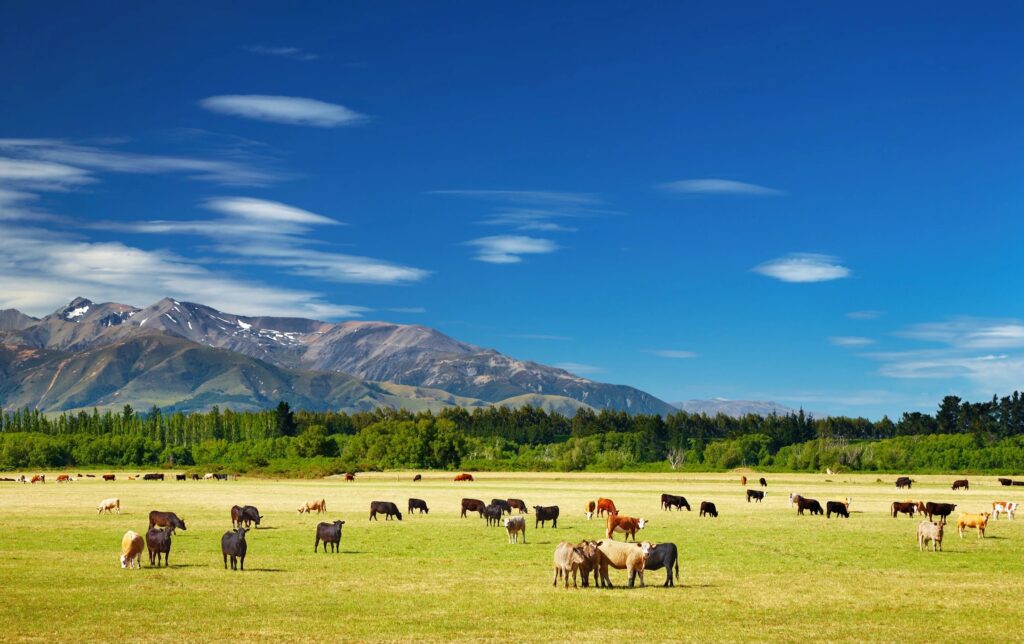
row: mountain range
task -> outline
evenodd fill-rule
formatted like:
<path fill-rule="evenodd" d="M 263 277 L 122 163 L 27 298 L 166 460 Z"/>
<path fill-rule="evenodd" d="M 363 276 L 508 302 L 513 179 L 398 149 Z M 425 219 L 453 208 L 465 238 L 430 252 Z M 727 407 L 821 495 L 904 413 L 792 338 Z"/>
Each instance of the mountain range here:
<path fill-rule="evenodd" d="M 78 298 L 44 318 L 33 318 L 15 310 L 0 311 L 0 402 L 4 408 L 35 407 L 47 412 L 114 408 L 129 404 L 142 410 L 154 404 L 169 410 L 199 410 L 218 405 L 239 409 L 265 408 L 282 400 L 305 409 L 363 410 L 381 406 L 421 409 L 451 406 L 532 405 L 570 414 L 583 407 L 665 415 L 677 409 L 645 392 L 628 386 L 598 383 L 557 368 L 513 358 L 496 351 L 461 342 L 429 327 L 378 322 L 326 322 L 301 318 L 251 317 L 224 313 L 208 306 L 166 298 L 145 308 Z"/>
<path fill-rule="evenodd" d="M 714 416 L 721 414 L 737 418 L 752 414 L 762 416 L 769 416 L 773 414 L 780 416 L 784 416 L 797 413 L 796 409 L 770 401 L 734 400 L 717 398 L 708 400 L 691 400 L 672 403 L 675 408 L 693 414 L 705 414 L 709 416 Z"/>

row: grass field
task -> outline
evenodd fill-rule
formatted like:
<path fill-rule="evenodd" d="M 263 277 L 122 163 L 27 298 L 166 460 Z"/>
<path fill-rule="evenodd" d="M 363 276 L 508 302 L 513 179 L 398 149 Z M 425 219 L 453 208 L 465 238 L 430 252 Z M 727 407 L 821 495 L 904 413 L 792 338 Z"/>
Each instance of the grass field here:
<path fill-rule="evenodd" d="M 450 475 L 428 474 L 423 482 L 411 483 L 411 473 L 362 474 L 357 482 L 268 480 L 162 482 L 85 480 L 63 485 L 0 484 L 0 630 L 3 640 L 155 640 L 272 639 L 393 640 L 397 639 L 603 641 L 683 640 L 754 641 L 858 640 L 905 641 L 1011 641 L 1020 639 L 1020 597 L 1024 596 L 1024 522 L 991 522 L 986 540 L 971 533 L 961 541 L 951 525 L 941 554 L 919 553 L 914 537 L 918 519 L 890 519 L 888 504 L 905 498 L 957 502 L 958 510 L 983 511 L 996 499 L 1022 500 L 990 477 L 973 477 L 970 492 L 950 492 L 951 476 L 918 476 L 912 492 L 894 490 L 892 476 L 858 475 L 768 475 L 768 496 L 763 504 L 746 504 L 737 474 L 642 475 L 480 474 L 476 483 L 454 484 Z M 602 537 L 602 523 L 583 518 L 583 503 L 600 495 L 613 498 L 624 514 L 650 519 L 642 539 L 680 546 L 682 585 L 663 589 L 664 570 L 647 572 L 647 588 L 627 589 L 625 571 L 612 571 L 615 590 L 552 588 L 551 554 L 558 541 Z M 527 545 L 508 546 L 503 528 L 487 528 L 481 518 L 459 519 L 460 498 L 519 497 L 529 504 L 560 505 L 563 514 L 557 529 L 527 529 Z M 145 554 L 142 571 L 119 568 L 120 538 L 128 528 L 144 534 L 150 509 L 175 510 L 189 526 L 174 538 L 169 569 L 150 569 Z M 230 525 L 229 508 L 235 503 L 257 505 L 265 516 L 263 529 L 250 533 L 246 572 L 224 571 L 218 542 Z M 850 520 L 796 515 L 787 503 L 789 491 L 821 500 L 852 497 Z M 431 514 L 404 517 L 403 522 L 367 521 L 370 500 L 393 500 L 404 510 L 410 495 L 427 500 Z M 316 522 L 345 519 L 341 554 L 312 553 Z M 686 495 L 694 512 L 666 512 L 658 509 L 661 492 Z M 307 499 L 326 497 L 328 515 L 297 515 L 296 508 Z M 121 497 L 122 515 L 96 515 L 96 502 L 111 495 Z M 701 500 L 714 500 L 722 515 L 716 520 L 697 517 Z"/>

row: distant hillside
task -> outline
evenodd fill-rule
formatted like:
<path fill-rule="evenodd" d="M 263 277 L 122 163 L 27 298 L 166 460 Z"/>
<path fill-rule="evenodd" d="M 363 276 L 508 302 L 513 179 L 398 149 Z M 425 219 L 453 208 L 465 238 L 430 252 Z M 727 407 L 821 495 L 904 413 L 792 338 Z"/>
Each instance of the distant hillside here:
<path fill-rule="evenodd" d="M 674 407 L 680 410 L 695 414 L 704 414 L 711 416 L 722 414 L 737 418 L 750 414 L 768 416 L 773 414 L 781 416 L 798 413 L 796 409 L 771 401 L 761 401 L 713 399 L 709 400 L 691 400 L 672 403 Z"/>
<path fill-rule="evenodd" d="M 496 351 L 464 343 L 428 327 L 380 322 L 331 323 L 299 318 L 250 317 L 224 313 L 207 306 L 165 298 L 143 310 L 126 304 L 93 302 L 79 297 L 64 307 L 38 320 L 8 310 L 0 321 L 0 344 L 79 354 L 101 348 L 128 346 L 128 340 L 158 336 L 173 337 L 210 349 L 221 349 L 234 356 L 250 358 L 293 373 L 321 374 L 325 372 L 349 375 L 377 394 L 367 399 L 385 404 L 433 408 L 448 405 L 527 404 L 530 400 L 548 409 L 573 410 L 579 406 L 665 415 L 675 408 L 649 394 L 628 386 L 598 383 L 557 368 L 509 357 Z M 103 391 L 100 399 L 107 405 L 111 396 L 134 399 L 134 404 L 168 397 L 164 390 L 145 390 L 145 386 L 159 384 L 152 378 L 143 378 L 126 390 Z M 235 405 L 259 406 L 272 390 L 253 386 L 233 389 Z M 177 391 L 200 385 L 191 379 L 192 371 L 181 371 L 182 383 L 162 382 L 158 385 Z M 237 362 L 219 354 L 202 354 L 210 370 L 220 360 L 225 370 Z M 83 392 L 59 404 L 93 404 Z M 43 400 L 47 407 L 54 405 L 52 391 Z M 32 400 L 30 390 L 18 389 L 26 400 Z M 312 400 L 318 409 L 334 403 Z M 397 386 L 409 388 L 396 395 Z M 9 396 L 4 405 L 13 404 Z M 99 392 L 87 387 L 83 391 Z"/>

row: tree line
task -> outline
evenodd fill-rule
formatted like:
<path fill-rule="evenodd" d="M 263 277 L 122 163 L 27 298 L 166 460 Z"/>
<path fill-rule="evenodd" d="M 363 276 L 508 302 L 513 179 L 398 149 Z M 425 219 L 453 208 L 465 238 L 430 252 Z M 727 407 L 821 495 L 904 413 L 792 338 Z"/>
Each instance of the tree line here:
<path fill-rule="evenodd" d="M 31 408 L 0 413 L 0 468 L 96 466 L 202 466 L 246 471 L 311 472 L 403 468 L 459 468 L 555 470 L 686 469 L 725 469 L 742 466 L 810 471 L 834 465 L 852 470 L 987 469 L 1006 471 L 1024 469 L 1024 395 L 1016 393 L 976 404 L 948 395 L 933 414 L 906 412 L 898 420 L 839 417 L 815 418 L 801 411 L 786 415 L 711 416 L 681 412 L 663 416 L 580 409 L 571 417 L 537 408 L 447 408 L 438 412 L 379 409 L 354 413 L 294 410 L 284 401 L 272 410 L 239 412 L 215 407 L 207 412 L 165 413 L 155 407 L 139 413 L 127 405 L 119 412 L 99 411 L 47 415 Z M 897 455 L 910 452 L 910 461 Z"/>

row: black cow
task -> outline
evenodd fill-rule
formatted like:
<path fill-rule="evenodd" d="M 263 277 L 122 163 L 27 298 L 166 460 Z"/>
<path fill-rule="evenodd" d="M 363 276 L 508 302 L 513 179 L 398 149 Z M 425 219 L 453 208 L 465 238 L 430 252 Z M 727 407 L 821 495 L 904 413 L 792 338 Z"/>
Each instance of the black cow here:
<path fill-rule="evenodd" d="M 491 504 L 499 506 L 502 510 L 503 513 L 511 514 L 511 507 L 507 500 L 501 499 L 492 499 Z"/>
<path fill-rule="evenodd" d="M 947 523 L 947 518 L 957 506 L 956 504 L 927 502 L 922 509 L 919 504 L 918 509 L 928 516 L 928 520 L 932 521 L 934 516 L 939 516 L 941 523 Z"/>
<path fill-rule="evenodd" d="M 908 477 L 899 477 L 896 481 L 896 485 L 897 489 L 904 489 L 902 488 L 911 489 L 912 487 L 912 480 Z"/>
<path fill-rule="evenodd" d="M 493 503 L 488 505 L 484 508 L 483 515 L 488 526 L 492 525 L 497 526 L 499 525 L 503 512 L 502 506 Z"/>
<path fill-rule="evenodd" d="M 666 569 L 667 576 L 663 586 L 674 586 L 674 580 L 679 577 L 678 555 L 677 546 L 673 543 L 659 543 L 652 548 L 644 565 L 644 570 L 657 570 L 663 567 Z M 630 584 L 633 584 L 636 571 L 630 572 Z"/>
<path fill-rule="evenodd" d="M 747 489 L 746 492 L 746 499 L 748 503 L 753 499 L 759 503 L 763 500 L 766 495 L 766 493 L 762 491 Z"/>
<path fill-rule="evenodd" d="M 461 502 L 461 517 L 465 519 L 467 512 L 479 512 L 481 519 L 483 516 L 483 511 L 486 505 L 482 500 L 466 498 L 463 498 Z"/>
<path fill-rule="evenodd" d="M 518 509 L 521 514 L 528 514 L 527 506 L 523 500 L 519 499 L 507 499 L 507 502 L 510 508 Z"/>
<path fill-rule="evenodd" d="M 1024 481 L 1019 481 L 1015 480 L 1011 482 L 1013 486 L 1024 486 Z"/>
<path fill-rule="evenodd" d="M 163 554 L 164 565 L 169 566 L 168 560 L 171 547 L 171 531 L 159 528 L 152 528 L 147 531 L 146 538 L 146 543 L 151 566 L 160 566 L 160 555 Z"/>
<path fill-rule="evenodd" d="M 546 507 L 537 505 L 538 506 L 534 506 L 535 512 L 535 529 L 540 525 L 544 524 L 548 520 L 552 521 L 552 527 L 557 529 L 557 521 L 559 514 L 559 506 L 550 506 Z"/>
<path fill-rule="evenodd" d="M 164 481 L 164 473 L 148 473 L 143 476 L 143 480 L 157 480 Z"/>
<path fill-rule="evenodd" d="M 418 509 L 421 514 L 425 513 L 429 514 L 429 510 L 427 505 L 425 501 L 421 499 L 409 498 L 407 511 L 410 515 L 414 514 L 414 511 Z"/>
<path fill-rule="evenodd" d="M 831 518 L 831 514 L 834 513 L 842 517 L 849 518 L 849 513 L 846 504 L 838 501 L 828 501 L 826 504 L 826 518 Z"/>
<path fill-rule="evenodd" d="M 314 551 L 316 552 L 321 541 L 323 541 L 325 548 L 325 554 L 333 543 L 334 551 L 337 554 L 342 534 L 342 527 L 346 521 L 337 520 L 332 523 L 320 522 L 316 529 L 316 537 Z"/>
<path fill-rule="evenodd" d="M 215 480 L 220 480 L 227 481 L 228 479 L 228 475 L 226 474 L 216 474 L 215 472 L 214 477 Z"/>
<path fill-rule="evenodd" d="M 402 515 L 397 506 L 392 502 L 375 501 L 371 502 L 369 519 L 373 520 L 377 520 L 377 513 L 384 514 L 387 520 L 389 520 L 393 517 L 396 517 L 400 522 L 402 519 Z"/>
<path fill-rule="evenodd" d="M 900 513 L 906 514 L 911 518 L 913 518 L 914 514 L 918 509 L 919 504 L 911 501 L 901 502 L 897 501 L 892 503 L 891 508 L 891 514 L 893 518 L 897 518 Z"/>
<path fill-rule="evenodd" d="M 763 477 L 762 476 L 759 480 L 759 482 L 760 486 L 765 487 L 767 487 L 767 482 L 765 478 Z"/>
<path fill-rule="evenodd" d="M 691 509 L 686 497 L 668 494 L 661 494 L 661 500 L 662 506 L 665 511 L 674 508 L 680 511 L 684 506 L 689 512 Z"/>
<path fill-rule="evenodd" d="M 998 482 L 1003 486 L 1011 486 L 1013 483 L 1012 479 L 1006 478 L 997 478 Z"/>
<path fill-rule="evenodd" d="M 177 481 L 186 481 L 187 479 L 187 475 L 185 474 L 176 474 L 175 476 Z"/>
<path fill-rule="evenodd" d="M 187 530 L 185 522 L 178 517 L 175 513 L 158 511 L 150 511 L 149 518 L 149 530 L 156 526 L 169 528 L 173 535 L 176 529 Z"/>
<path fill-rule="evenodd" d="M 713 502 L 703 501 L 700 507 L 700 512 L 699 516 L 702 517 L 706 515 L 714 518 L 718 518 L 718 512 L 716 506 Z"/>
<path fill-rule="evenodd" d="M 969 482 L 966 478 L 961 480 L 955 480 L 952 485 L 952 490 L 956 491 L 956 490 L 960 489 L 969 490 Z"/>
<path fill-rule="evenodd" d="M 418 474 L 416 474 L 413 479 L 413 482 L 421 481 L 422 479 L 422 475 Z"/>
<path fill-rule="evenodd" d="M 248 528 L 254 523 L 258 529 L 262 518 L 258 510 L 255 506 L 236 506 L 231 507 L 231 517 L 233 527 L 241 527 L 244 522 L 246 528 Z"/>
<path fill-rule="evenodd" d="M 201 478 L 199 474 L 195 474 L 195 473 L 191 475 L 191 479 L 194 481 L 198 481 L 202 479 Z"/>
<path fill-rule="evenodd" d="M 244 528 L 239 528 L 226 532 L 222 537 L 221 543 L 225 570 L 228 566 L 228 557 L 230 556 L 232 570 L 244 570 L 244 561 L 247 551 L 247 545 L 245 537 L 247 530 Z"/>
<path fill-rule="evenodd" d="M 792 495 L 791 500 L 792 504 L 796 506 L 798 515 L 803 515 L 805 510 L 809 510 L 812 515 L 819 514 L 824 514 L 820 504 L 817 500 L 805 498 L 799 495 Z"/>

